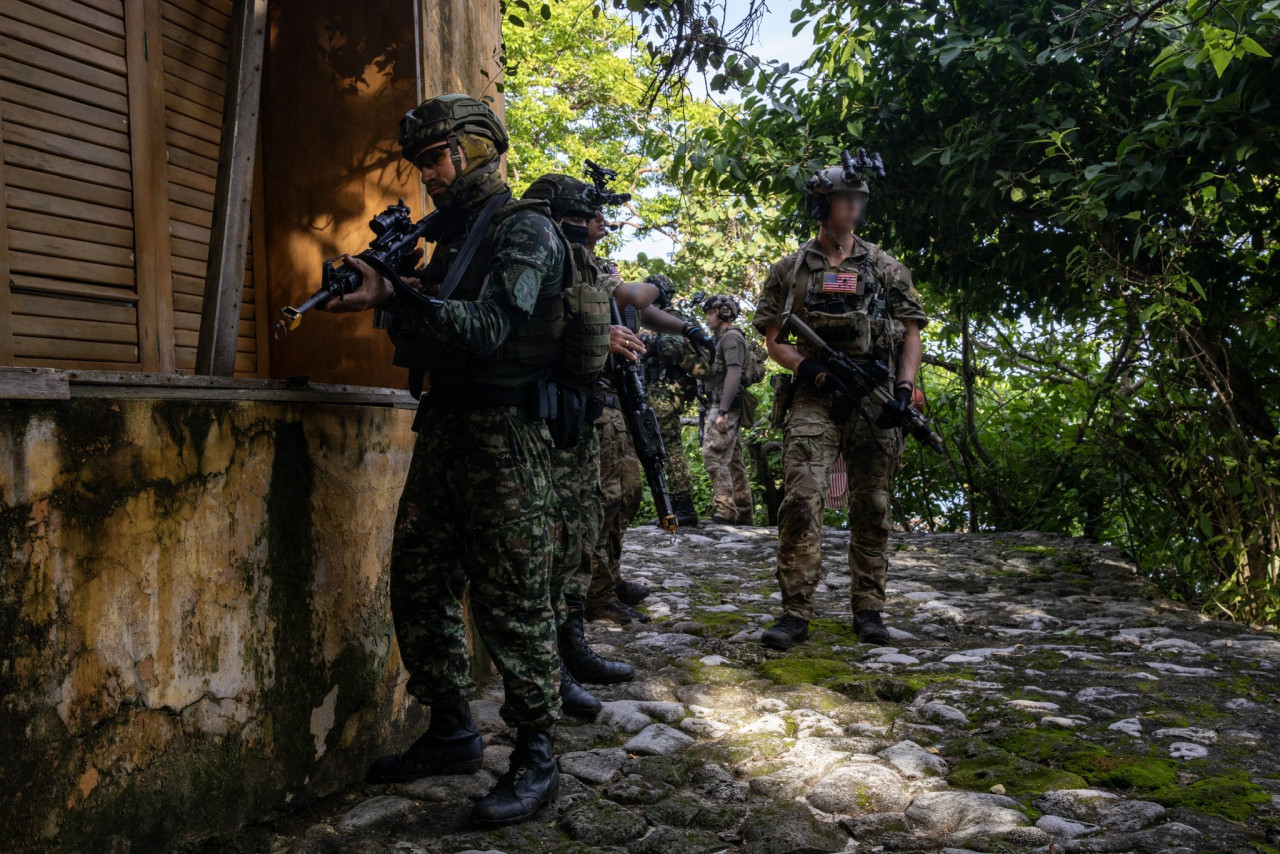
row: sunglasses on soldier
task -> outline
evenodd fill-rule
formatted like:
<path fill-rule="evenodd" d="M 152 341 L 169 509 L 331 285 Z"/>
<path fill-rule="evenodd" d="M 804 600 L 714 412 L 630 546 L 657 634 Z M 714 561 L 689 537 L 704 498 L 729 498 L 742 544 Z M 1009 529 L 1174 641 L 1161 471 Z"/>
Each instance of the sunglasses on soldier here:
<path fill-rule="evenodd" d="M 426 168 L 433 169 L 438 166 L 449 153 L 449 147 L 447 142 L 437 144 L 427 147 L 417 152 L 409 158 L 410 162 L 419 169 Z"/>

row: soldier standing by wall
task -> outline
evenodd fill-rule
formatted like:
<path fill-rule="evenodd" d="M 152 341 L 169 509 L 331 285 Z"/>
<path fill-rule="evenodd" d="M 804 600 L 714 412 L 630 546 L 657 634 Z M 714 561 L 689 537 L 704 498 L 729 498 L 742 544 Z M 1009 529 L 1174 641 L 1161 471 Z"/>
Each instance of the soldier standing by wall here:
<path fill-rule="evenodd" d="M 665 470 L 678 523 L 682 527 L 695 527 L 698 521 L 688 458 L 683 445 L 682 417 L 696 399 L 698 378 L 707 374 L 707 359 L 714 355 L 701 338 L 665 334 L 657 335 L 647 333 L 642 336 L 647 348 L 644 358 L 646 388 L 650 404 L 657 415 L 667 453 Z M 661 309 L 692 326 L 697 323 L 672 308 L 676 289 L 670 278 L 660 273 L 648 277 L 645 281 L 659 288 L 660 296 L 654 303 Z"/>
<path fill-rule="evenodd" d="M 853 233 L 863 220 L 869 192 L 863 173 L 847 166 L 822 169 L 806 184 L 806 210 L 820 224 L 818 236 L 772 266 L 753 318 L 774 361 L 794 373 L 793 400 L 785 422 L 783 460 L 786 495 L 780 508 L 777 574 L 783 597 L 783 616 L 761 635 L 763 644 L 785 650 L 807 639 L 816 587 L 821 577 L 820 539 L 825 500 L 836 455 L 842 455 L 848 468 L 852 626 L 864 642 L 883 644 L 891 638 L 880 615 L 884 605 L 888 534 L 892 527 L 890 483 L 903 449 L 903 433 L 899 428 L 911 402 L 914 383 L 922 358 L 920 331 L 928 322 L 909 270 L 878 247 Z M 793 311 L 838 351 L 858 360 L 880 359 L 889 366 L 893 400 L 878 412 L 860 412 L 842 424 L 831 418 L 829 396 L 839 385 L 808 342 L 786 343 L 778 338 L 786 311 Z M 878 165 L 878 158 L 862 163 L 864 170 Z"/>
<path fill-rule="evenodd" d="M 754 503 L 743 457 L 741 435 L 745 391 L 743 377 L 749 356 L 749 347 L 745 335 L 733 324 L 739 313 L 739 305 L 730 297 L 719 295 L 707 298 L 703 305 L 707 324 L 715 337 L 715 359 L 706 385 L 710 414 L 703 438 L 703 459 L 714 490 L 712 521 L 732 525 L 751 525 L 754 520 Z"/>
<path fill-rule="evenodd" d="M 537 354 L 555 350 L 543 312 L 560 301 L 568 249 L 541 205 L 514 202 L 498 168 L 509 141 L 503 124 L 487 105 L 464 95 L 446 95 L 427 100 L 401 119 L 399 138 L 404 157 L 415 165 L 437 208 L 448 213 L 431 261 L 416 284 L 431 295 L 447 280 L 469 231 L 481 227 L 484 238 L 449 299 L 430 302 L 396 291 L 386 279 L 356 258 L 344 259 L 364 275 L 360 290 L 326 306 L 332 311 L 358 311 L 380 306 L 395 310 L 396 364 L 431 373 L 431 392 L 422 398 L 415 424 L 417 439 L 396 521 L 390 570 L 392 614 L 410 693 L 431 710 L 429 730 L 403 753 L 378 760 L 369 771 L 373 782 L 401 782 L 432 774 L 473 773 L 481 767 L 484 746 L 466 701 L 472 689 L 461 602 L 468 590 L 474 621 L 502 676 L 506 696 L 500 714 L 518 732 L 508 771 L 474 808 L 473 819 L 484 825 L 508 824 L 528 819 L 555 796 L 560 780 L 552 747 L 552 729 L 560 714 L 555 624 L 548 591 L 552 494 L 543 395 L 554 362 Z"/>
<path fill-rule="evenodd" d="M 587 644 L 583 625 L 586 599 L 591 579 L 591 557 L 602 525 L 603 505 L 600 481 L 600 438 L 593 425 L 603 407 L 598 388 L 583 389 L 591 401 L 586 427 L 576 447 L 551 450 L 552 479 L 557 498 L 554 514 L 559 524 L 551 573 L 551 601 L 556 612 L 562 668 L 560 692 L 565 712 L 594 718 L 602 706 L 579 682 L 610 684 L 634 679 L 634 668 L 628 663 L 600 658 Z M 522 198 L 545 200 L 571 245 L 575 263 L 593 278 L 598 274 L 586 246 L 589 239 L 588 223 L 600 210 L 592 186 L 568 175 L 550 173 L 534 180 Z M 620 354 L 634 354 L 643 347 L 630 330 L 611 329 L 610 351 Z M 657 294 L 650 288 L 619 287 L 614 279 L 612 296 L 623 304 L 654 299 Z"/>

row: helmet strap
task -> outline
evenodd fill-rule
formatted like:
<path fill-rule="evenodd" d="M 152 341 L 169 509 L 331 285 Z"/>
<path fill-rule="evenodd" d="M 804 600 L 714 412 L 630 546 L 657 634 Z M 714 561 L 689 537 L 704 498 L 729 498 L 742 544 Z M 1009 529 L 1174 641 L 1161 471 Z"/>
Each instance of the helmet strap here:
<path fill-rule="evenodd" d="M 456 132 L 450 132 L 446 138 L 450 151 L 450 158 L 455 171 L 455 177 L 460 178 L 463 173 L 462 157 L 459 142 L 459 138 Z"/>

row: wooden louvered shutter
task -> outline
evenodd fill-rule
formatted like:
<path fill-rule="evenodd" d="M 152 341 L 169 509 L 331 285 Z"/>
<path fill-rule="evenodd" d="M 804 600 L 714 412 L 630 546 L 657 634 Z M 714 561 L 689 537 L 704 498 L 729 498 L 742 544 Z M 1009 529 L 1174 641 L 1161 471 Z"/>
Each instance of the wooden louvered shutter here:
<path fill-rule="evenodd" d="M 231 30 L 232 0 L 161 0 L 165 89 L 165 115 L 173 274 L 176 363 L 179 370 L 192 370 L 195 363 L 211 228 Z M 250 229 L 235 365 L 236 374 L 258 374 L 257 284 L 253 274 L 254 234 Z"/>
<path fill-rule="evenodd" d="M 138 293 L 134 259 L 133 204 L 123 10 L 120 0 L 6 0 L 0 7 L 0 121 L 2 125 L 4 202 L 6 209 L 13 364 L 136 368 L 138 364 Z"/>
<path fill-rule="evenodd" d="M 0 6 L 0 183 L 0 273 L 8 276 L 0 285 L 0 363 L 126 370 L 172 365 L 184 372 L 194 368 L 209 244 L 231 26 L 232 0 L 5 0 Z M 258 321 L 261 283 L 253 275 L 254 234 L 251 230 L 235 368 L 239 375 L 265 374 L 265 364 L 259 362 Z"/>

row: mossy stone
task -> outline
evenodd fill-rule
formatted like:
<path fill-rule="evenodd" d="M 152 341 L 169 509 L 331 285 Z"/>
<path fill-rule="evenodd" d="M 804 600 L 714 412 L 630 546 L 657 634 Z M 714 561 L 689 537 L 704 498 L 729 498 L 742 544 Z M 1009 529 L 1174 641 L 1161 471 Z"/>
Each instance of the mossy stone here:
<path fill-rule="evenodd" d="M 801 684 L 822 684 L 837 677 L 845 676 L 853 672 L 851 666 L 842 661 L 820 658 L 785 658 L 766 662 L 760 666 L 761 674 L 778 684 L 790 685 Z"/>
<path fill-rule="evenodd" d="M 1220 816 L 1238 822 L 1245 822 L 1252 818 L 1257 806 L 1271 802 L 1271 794 L 1250 781 L 1246 774 L 1237 771 L 1204 778 L 1189 785 L 1172 785 L 1161 788 L 1149 794 L 1151 799 L 1169 808 L 1186 808 Z"/>

